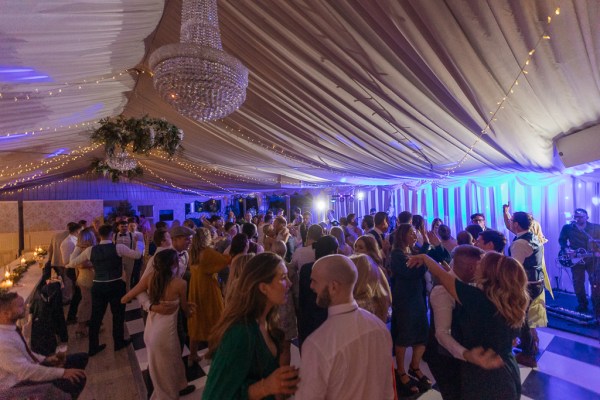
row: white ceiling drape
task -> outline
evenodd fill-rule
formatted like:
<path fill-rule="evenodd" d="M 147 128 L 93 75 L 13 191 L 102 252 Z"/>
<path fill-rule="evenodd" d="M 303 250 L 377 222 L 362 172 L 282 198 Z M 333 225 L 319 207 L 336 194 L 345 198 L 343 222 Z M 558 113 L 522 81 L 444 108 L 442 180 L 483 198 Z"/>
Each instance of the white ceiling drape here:
<path fill-rule="evenodd" d="M 128 69 L 147 71 L 147 58 L 154 49 L 179 40 L 180 1 L 116 0 L 101 2 L 61 0 L 50 2 L 0 0 L 0 168 L 7 173 L 0 177 L 0 190 L 41 183 L 83 172 L 100 148 L 72 162 L 68 153 L 89 144 L 88 123 L 119 114 L 165 118 L 185 130 L 184 151 L 174 163 L 155 156 L 141 159 L 152 171 L 141 179 L 156 185 L 221 193 L 313 185 L 396 185 L 408 179 L 439 179 L 447 174 L 472 176 L 487 170 L 549 172 L 561 170 L 554 153 L 554 139 L 600 122 L 600 2 L 593 0 L 498 0 L 442 0 L 284 1 L 224 0 L 218 2 L 221 32 L 225 50 L 242 61 L 251 70 L 247 100 L 239 110 L 221 121 L 199 123 L 182 117 L 159 98 L 148 73 L 124 72 Z M 19 80 L 12 69 L 34 69 L 30 76 L 48 75 L 49 83 L 39 79 Z M 66 164 L 44 173 L 47 165 Z M 68 155 L 60 159 L 49 157 L 57 152 Z M 31 162 L 32 171 L 17 166 Z M 35 179 L 20 182 L 40 170 Z M 526 74 L 519 74 L 527 59 Z"/>

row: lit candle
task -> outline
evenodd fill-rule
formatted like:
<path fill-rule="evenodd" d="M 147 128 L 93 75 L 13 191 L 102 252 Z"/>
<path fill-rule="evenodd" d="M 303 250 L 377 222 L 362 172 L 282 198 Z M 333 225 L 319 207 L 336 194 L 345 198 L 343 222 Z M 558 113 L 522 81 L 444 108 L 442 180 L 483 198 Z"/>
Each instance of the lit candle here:
<path fill-rule="evenodd" d="M 37 251 L 34 251 L 33 256 L 36 257 L 37 257 L 38 253 Z"/>
<path fill-rule="evenodd" d="M 20 261 L 21 265 L 24 266 L 26 265 L 26 258 L 24 257 L 22 257 Z"/>
<path fill-rule="evenodd" d="M 11 281 L 10 279 L 5 281 L 6 283 L 6 287 L 8 287 L 9 288 L 13 286 L 13 284 L 12 280 Z"/>
<path fill-rule="evenodd" d="M 8 271 L 6 271 L 5 274 L 4 273 L 6 279 L 10 278 L 10 272 Z"/>
<path fill-rule="evenodd" d="M 44 250 L 40 247 L 42 246 L 38 247 L 37 252 L 40 253 Z"/>

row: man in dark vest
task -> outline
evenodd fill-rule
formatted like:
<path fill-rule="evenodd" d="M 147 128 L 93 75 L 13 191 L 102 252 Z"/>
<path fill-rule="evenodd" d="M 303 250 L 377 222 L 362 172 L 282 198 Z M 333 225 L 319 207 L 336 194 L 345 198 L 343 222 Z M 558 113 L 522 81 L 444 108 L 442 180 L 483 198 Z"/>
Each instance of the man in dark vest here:
<path fill-rule="evenodd" d="M 509 249 L 509 255 L 519 261 L 523 266 L 528 278 L 528 290 L 530 297 L 530 303 L 542 294 L 544 289 L 544 275 L 542 267 L 542 260 L 543 254 L 540 242 L 537 237 L 530 230 L 532 219 L 531 215 L 525 212 L 520 211 L 513 214 L 510 220 L 510 229 L 516 235 Z M 535 356 L 537 352 L 537 346 L 535 328 L 530 329 L 527 317 L 519 335 L 521 342 L 522 352 L 516 355 L 516 359 L 521 364 L 533 368 L 537 366 L 537 362 Z"/>
<path fill-rule="evenodd" d="M 78 256 L 70 261 L 69 266 L 73 266 L 89 260 L 94 265 L 95 275 L 92 288 L 92 311 L 89 330 L 89 355 L 93 356 L 105 349 L 106 344 L 99 344 L 99 331 L 107 307 L 110 303 L 112 317 L 114 350 L 118 351 L 128 346 L 131 340 L 124 340 L 124 329 L 125 305 L 120 303 L 121 298 L 126 292 L 126 285 L 123 279 L 123 270 L 122 257 L 127 257 L 138 260 L 142 254 L 137 250 L 131 249 L 122 244 L 115 244 L 111 241 L 113 228 L 109 225 L 103 225 L 98 229 L 101 240 L 98 245 L 87 248 Z"/>

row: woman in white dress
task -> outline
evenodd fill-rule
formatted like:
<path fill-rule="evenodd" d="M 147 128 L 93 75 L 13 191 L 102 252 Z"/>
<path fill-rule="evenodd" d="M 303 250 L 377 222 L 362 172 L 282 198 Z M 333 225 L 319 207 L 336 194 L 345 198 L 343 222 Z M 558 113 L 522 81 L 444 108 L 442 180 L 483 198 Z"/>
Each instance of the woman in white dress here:
<path fill-rule="evenodd" d="M 147 351 L 149 372 L 154 388 L 151 400 L 174 400 L 179 398 L 179 392 L 187 388 L 187 382 L 180 345 L 177 334 L 177 311 L 166 315 L 150 311 L 148 316 L 144 333 L 144 340 Z M 157 253 L 154 257 L 154 271 L 146 276 L 121 299 L 122 303 L 126 303 L 142 292 L 147 290 L 152 304 L 174 303 L 179 305 L 188 317 L 193 311 L 194 305 L 187 302 L 187 283 L 182 279 L 172 275 L 172 267 L 178 265 L 178 253 L 172 249 L 167 249 Z"/>

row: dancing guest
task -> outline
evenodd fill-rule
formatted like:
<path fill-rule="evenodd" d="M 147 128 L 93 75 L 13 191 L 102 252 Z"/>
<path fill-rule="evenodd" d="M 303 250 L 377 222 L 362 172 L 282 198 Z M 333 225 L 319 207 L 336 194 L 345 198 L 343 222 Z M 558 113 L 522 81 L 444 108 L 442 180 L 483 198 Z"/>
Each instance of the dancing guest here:
<path fill-rule="evenodd" d="M 346 242 L 344 232 L 341 226 L 333 226 L 330 231 L 330 235 L 334 236 L 337 240 L 339 245 L 338 249 L 338 253 L 346 256 L 350 256 L 353 252 L 353 247 L 349 246 Z"/>
<path fill-rule="evenodd" d="M 400 224 L 395 232 L 394 247 L 391 253 L 391 267 L 393 276 L 392 299 L 392 337 L 394 341 L 399 378 L 397 383 L 404 395 L 410 395 L 421 392 L 425 392 L 431 388 L 431 381 L 420 371 L 419 366 L 424 352 L 428 334 L 427 309 L 425 295 L 425 279 L 426 267 L 414 268 L 408 268 L 407 263 L 409 256 L 420 253 L 427 253 L 430 249 L 427 235 L 423 235 L 424 243 L 420 248 L 416 248 L 417 240 L 417 234 L 415 228 L 409 224 Z M 404 361 L 407 347 L 412 347 L 412 356 L 407 375 L 404 365 Z M 417 380 L 416 386 L 408 374 L 409 374 Z"/>
<path fill-rule="evenodd" d="M 364 254 L 358 254 L 350 256 L 350 260 L 355 264 L 358 274 L 357 280 L 353 292 L 354 298 L 360 307 L 370 312 L 382 320 L 382 322 L 387 323 L 389 309 L 391 305 L 391 291 L 385 274 L 369 256 Z"/>
<path fill-rule="evenodd" d="M 89 260 L 94 267 L 95 275 L 91 290 L 92 296 L 92 311 L 89 329 L 89 355 L 93 356 L 105 349 L 106 344 L 99 344 L 99 334 L 102 321 L 108 305 L 110 304 L 112 316 L 112 333 L 115 352 L 123 349 L 129 345 L 130 339 L 124 340 L 125 306 L 121 304 L 120 300 L 125 293 L 125 283 L 123 279 L 123 266 L 122 257 L 128 257 L 132 259 L 141 258 L 141 253 L 122 244 L 116 244 L 112 242 L 112 225 L 104 225 L 98 230 L 102 239 L 98 245 L 86 248 L 80 255 L 71 260 L 67 266 L 72 267 Z"/>
<path fill-rule="evenodd" d="M 77 321 L 76 316 L 79 304 L 81 300 L 81 291 L 76 284 L 77 277 L 75 268 L 65 268 L 65 275 L 67 279 L 63 282 L 65 286 L 70 287 L 70 292 L 72 293 L 71 300 L 66 320 L 68 324 L 74 323 Z M 77 245 L 77 240 L 79 232 L 82 230 L 82 226 L 79 222 L 75 224 L 69 224 L 68 228 L 69 232 L 69 236 L 67 236 L 60 245 L 61 256 L 65 265 L 70 261 L 71 256 Z"/>
<path fill-rule="evenodd" d="M 321 258 L 314 265 L 311 276 L 311 288 L 317 295 L 317 304 L 328 309 L 328 318 L 305 342 L 302 355 L 300 386 L 295 398 L 299 400 L 328 399 L 367 399 L 390 400 L 395 398 L 395 393 L 389 355 L 391 340 L 385 324 L 372 314 L 359 308 L 353 297 L 353 287 L 357 278 L 356 267 L 346 256 L 336 254 Z"/>
<path fill-rule="evenodd" d="M 355 243 L 354 248 L 354 254 L 365 254 L 369 256 L 379 267 L 387 273 L 388 272 L 384 268 L 384 264 L 383 257 L 380 250 L 374 237 L 370 235 L 363 235 L 358 238 Z"/>
<path fill-rule="evenodd" d="M 440 225 L 438 228 L 438 235 L 440 239 L 441 244 L 450 254 L 458 244 L 456 239 L 452 237 L 451 232 L 451 228 L 446 225 Z"/>
<path fill-rule="evenodd" d="M 355 213 L 351 213 L 347 215 L 347 223 L 346 228 L 344 231 L 346 239 L 346 243 L 353 248 L 355 242 L 359 237 L 363 235 L 363 231 L 358 225 L 357 218 Z"/>
<path fill-rule="evenodd" d="M 543 247 L 540 243 L 537 236 L 533 234 L 530 230 L 532 219 L 531 215 L 525 212 L 516 212 L 512 214 L 511 223 L 511 230 L 516 235 L 509 249 L 508 253 L 523 265 L 528 279 L 528 291 L 531 302 L 541 303 L 541 299 L 537 299 L 544 293 L 544 272 L 542 268 L 543 252 Z M 537 367 L 537 361 L 535 356 L 538 351 L 538 339 L 535 331 L 535 327 L 531 327 L 527 317 L 520 332 L 520 335 L 522 352 L 518 354 L 516 358 L 519 363 L 532 368 Z M 538 311 L 544 314 L 541 318 L 546 319 L 545 307 L 541 307 Z"/>
<path fill-rule="evenodd" d="M 90 261 L 86 261 L 81 264 L 76 266 L 77 270 L 77 278 L 76 285 L 80 288 L 81 300 L 77 309 L 77 327 L 75 333 L 78 338 L 88 337 L 87 330 L 91 316 L 92 300 L 91 290 L 94 278 L 94 272 L 93 265 Z M 78 236 L 77 245 L 70 258 L 74 258 L 87 248 L 97 245 L 95 233 L 93 228 L 88 228 L 81 231 Z"/>
<path fill-rule="evenodd" d="M 473 224 L 477 225 L 481 227 L 482 231 L 484 231 L 488 229 L 486 226 L 486 219 L 484 214 L 480 213 L 475 213 L 470 216 L 471 221 L 471 224 Z M 478 236 L 474 235 L 472 236 L 476 237 Z"/>
<path fill-rule="evenodd" d="M 230 266 L 230 273 L 229 278 L 226 285 L 224 304 L 226 305 L 237 292 L 237 283 L 241 274 L 249 260 L 253 258 L 256 255 L 253 253 L 246 254 L 240 254 L 232 258 Z"/>
<path fill-rule="evenodd" d="M 144 330 L 144 337 L 148 358 L 148 367 L 154 390 L 150 399 L 155 400 L 178 399 L 180 394 L 189 394 L 195 390 L 195 386 L 191 385 L 188 388 L 185 370 L 181 361 L 181 352 L 177 332 L 177 312 L 166 315 L 150 312 Z M 179 306 L 188 317 L 193 314 L 195 305 L 186 301 L 187 283 L 182 279 L 172 275 L 171 269 L 178 263 L 178 253 L 171 248 L 157 253 L 153 265 L 154 273 L 146 276 L 120 300 L 124 304 L 128 302 L 141 292 L 148 291 L 150 299 L 153 303 L 169 303 Z"/>
<path fill-rule="evenodd" d="M 212 331 L 209 343 L 208 357 L 212 358 L 211 366 L 202 399 L 209 400 L 236 399 L 241 398 L 274 400 L 276 395 L 290 395 L 295 393 L 298 382 L 298 370 L 291 366 L 278 366 L 284 336 L 277 326 L 277 306 L 284 304 L 289 288 L 289 282 L 285 265 L 282 259 L 275 254 L 266 252 L 258 255 L 251 259 L 243 270 L 236 285 L 237 293 L 227 304 L 222 316 Z"/>
<path fill-rule="evenodd" d="M 408 268 L 420 268 L 424 266 L 437 278 L 452 297 L 462 305 L 458 321 L 458 327 L 461 343 L 467 350 L 462 353 L 466 362 L 461 369 L 461 400 L 518 400 L 521 396 L 521 382 L 519 368 L 512 352 L 512 343 L 524 321 L 529 298 L 527 291 L 527 276 L 521 264 L 514 259 L 495 252 L 489 252 L 484 255 L 475 274 L 475 287 L 462 282 L 427 255 L 417 255 L 410 257 L 407 263 Z M 504 363 L 501 368 L 485 369 L 478 365 L 482 359 L 490 358 L 490 349 L 500 356 Z"/>
<path fill-rule="evenodd" d="M 212 328 L 220 318 L 224 308 L 222 294 L 217 275 L 221 271 L 227 267 L 231 260 L 230 256 L 221 254 L 211 247 L 212 239 L 210 231 L 206 228 L 198 228 L 193 238 L 190 253 L 190 266 L 191 274 L 188 300 L 199 307 L 200 312 L 191 316 L 188 320 L 188 331 L 190 343 L 190 355 L 188 359 L 188 365 L 192 366 L 200 360 L 197 353 L 200 342 L 207 342 Z"/>
<path fill-rule="evenodd" d="M 435 233 L 435 234 L 439 236 L 439 228 L 442 224 L 443 226 L 443 221 L 439 218 L 434 218 L 431 225 L 431 231 Z"/>

